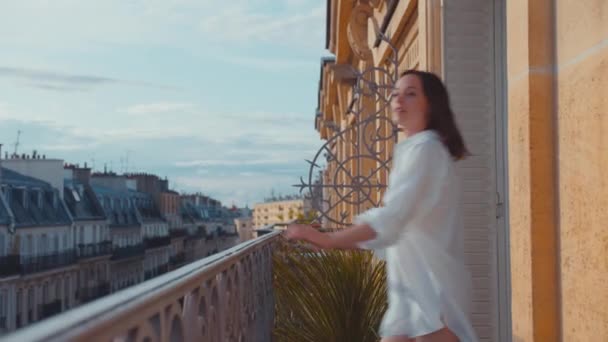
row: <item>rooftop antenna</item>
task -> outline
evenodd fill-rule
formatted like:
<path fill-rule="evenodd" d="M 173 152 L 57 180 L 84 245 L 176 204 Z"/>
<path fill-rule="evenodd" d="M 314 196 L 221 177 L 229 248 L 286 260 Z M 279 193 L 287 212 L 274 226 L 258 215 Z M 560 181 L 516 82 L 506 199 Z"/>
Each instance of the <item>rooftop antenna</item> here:
<path fill-rule="evenodd" d="M 20 142 L 20 138 L 22 131 L 20 130 L 17 131 L 17 135 L 16 142 L 14 144 L 14 154 L 16 155 L 18 151 L 18 149 Z"/>
<path fill-rule="evenodd" d="M 126 161 L 125 172 L 128 173 L 129 169 L 129 158 L 131 150 L 127 150 L 126 153 Z"/>

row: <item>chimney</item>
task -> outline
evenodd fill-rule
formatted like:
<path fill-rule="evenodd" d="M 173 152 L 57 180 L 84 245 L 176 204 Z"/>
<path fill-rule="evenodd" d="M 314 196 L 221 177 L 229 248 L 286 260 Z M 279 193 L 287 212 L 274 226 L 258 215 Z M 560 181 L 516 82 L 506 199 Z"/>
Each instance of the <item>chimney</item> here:
<path fill-rule="evenodd" d="M 86 162 L 84 169 L 77 166 L 73 168 L 73 178 L 85 184 L 89 184 L 90 183 L 91 175 L 91 169 L 86 167 Z"/>

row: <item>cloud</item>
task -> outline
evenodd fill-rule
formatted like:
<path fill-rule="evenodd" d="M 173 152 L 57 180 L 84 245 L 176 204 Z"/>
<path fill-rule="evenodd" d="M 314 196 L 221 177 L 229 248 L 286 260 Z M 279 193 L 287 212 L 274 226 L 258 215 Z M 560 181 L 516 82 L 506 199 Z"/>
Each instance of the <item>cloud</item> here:
<path fill-rule="evenodd" d="M 264 165 L 281 164 L 285 162 L 285 159 L 263 159 L 245 160 L 223 159 L 208 159 L 206 160 L 178 161 L 173 164 L 177 167 L 189 167 L 212 166 L 243 166 L 260 165 Z"/>
<path fill-rule="evenodd" d="M 322 47 L 322 39 L 325 28 L 324 21 L 326 9 L 324 4 L 302 10 L 303 1 L 292 2 L 291 7 L 297 7 L 296 11 L 288 5 L 288 11 L 277 13 L 262 12 L 252 4 L 243 4 L 226 8 L 222 11 L 215 11 L 213 15 L 202 18 L 200 26 L 201 31 L 219 41 L 226 41 L 253 44 L 261 42 L 300 47 Z"/>
<path fill-rule="evenodd" d="M 284 58 L 258 58 L 250 56 L 243 56 L 223 54 L 217 54 L 212 56 L 219 60 L 233 64 L 242 66 L 249 67 L 271 71 L 282 71 L 286 69 L 290 69 L 313 68 L 318 67 L 318 63 L 314 60 L 304 60 Z"/>
<path fill-rule="evenodd" d="M 165 89 L 176 89 L 173 87 L 152 84 L 144 82 L 125 80 L 114 78 L 99 76 L 74 74 L 48 70 L 35 69 L 20 67 L 0 67 L 0 78 L 12 78 L 26 81 L 29 86 L 47 90 L 62 91 L 86 91 L 98 86 L 110 84 L 119 84 L 131 86 L 137 86 L 158 88 Z"/>
<path fill-rule="evenodd" d="M 190 109 L 194 107 L 192 104 L 188 103 L 162 102 L 157 103 L 141 104 L 131 106 L 125 109 L 119 110 L 119 112 L 124 112 L 134 116 L 139 116 L 143 115 L 164 113 L 179 112 Z"/>
<path fill-rule="evenodd" d="M 295 176 L 279 175 L 271 173 L 260 173 L 253 175 L 245 173 L 244 175 L 235 175 L 207 177 L 203 176 L 199 177 L 193 177 L 187 176 L 174 178 L 173 183 L 179 190 L 190 192 L 194 192 L 199 191 L 218 199 L 225 205 L 229 205 L 234 202 L 241 206 L 247 204 L 250 206 L 261 201 L 265 195 L 269 194 L 273 189 L 276 193 L 289 194 L 294 194 L 298 192 L 297 188 L 292 185 L 298 182 Z"/>

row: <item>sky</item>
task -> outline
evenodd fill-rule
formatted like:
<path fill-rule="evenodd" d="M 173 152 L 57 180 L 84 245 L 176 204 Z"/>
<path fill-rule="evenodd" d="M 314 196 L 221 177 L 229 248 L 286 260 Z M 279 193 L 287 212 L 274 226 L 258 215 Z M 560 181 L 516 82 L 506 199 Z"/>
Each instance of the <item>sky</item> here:
<path fill-rule="evenodd" d="M 299 191 L 291 185 L 308 176 L 308 162 L 323 143 L 314 128 L 320 57 L 329 55 L 325 49 L 325 0 L 52 0 L 0 0 L 0 140 L 4 151 L 13 152 L 18 130 L 22 131 L 18 152 L 31 154 L 34 149 L 48 157 L 82 165 L 86 162 L 96 170 L 110 169 L 116 172 L 146 172 L 169 178 L 170 187 L 181 192 L 201 192 L 220 200 L 226 205 L 251 206 L 271 194 L 294 194 Z"/>

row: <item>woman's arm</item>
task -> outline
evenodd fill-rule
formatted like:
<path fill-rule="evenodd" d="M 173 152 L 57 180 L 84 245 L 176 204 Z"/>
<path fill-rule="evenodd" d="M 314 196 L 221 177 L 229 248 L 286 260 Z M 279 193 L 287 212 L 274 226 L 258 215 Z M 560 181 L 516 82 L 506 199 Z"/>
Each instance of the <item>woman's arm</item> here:
<path fill-rule="evenodd" d="M 334 232 L 324 233 L 314 229 L 311 225 L 293 224 L 287 227 L 287 230 L 284 236 L 290 240 L 303 240 L 323 249 L 357 249 L 359 243 L 374 239 L 377 233 L 367 224 L 355 225 L 349 228 Z"/>

